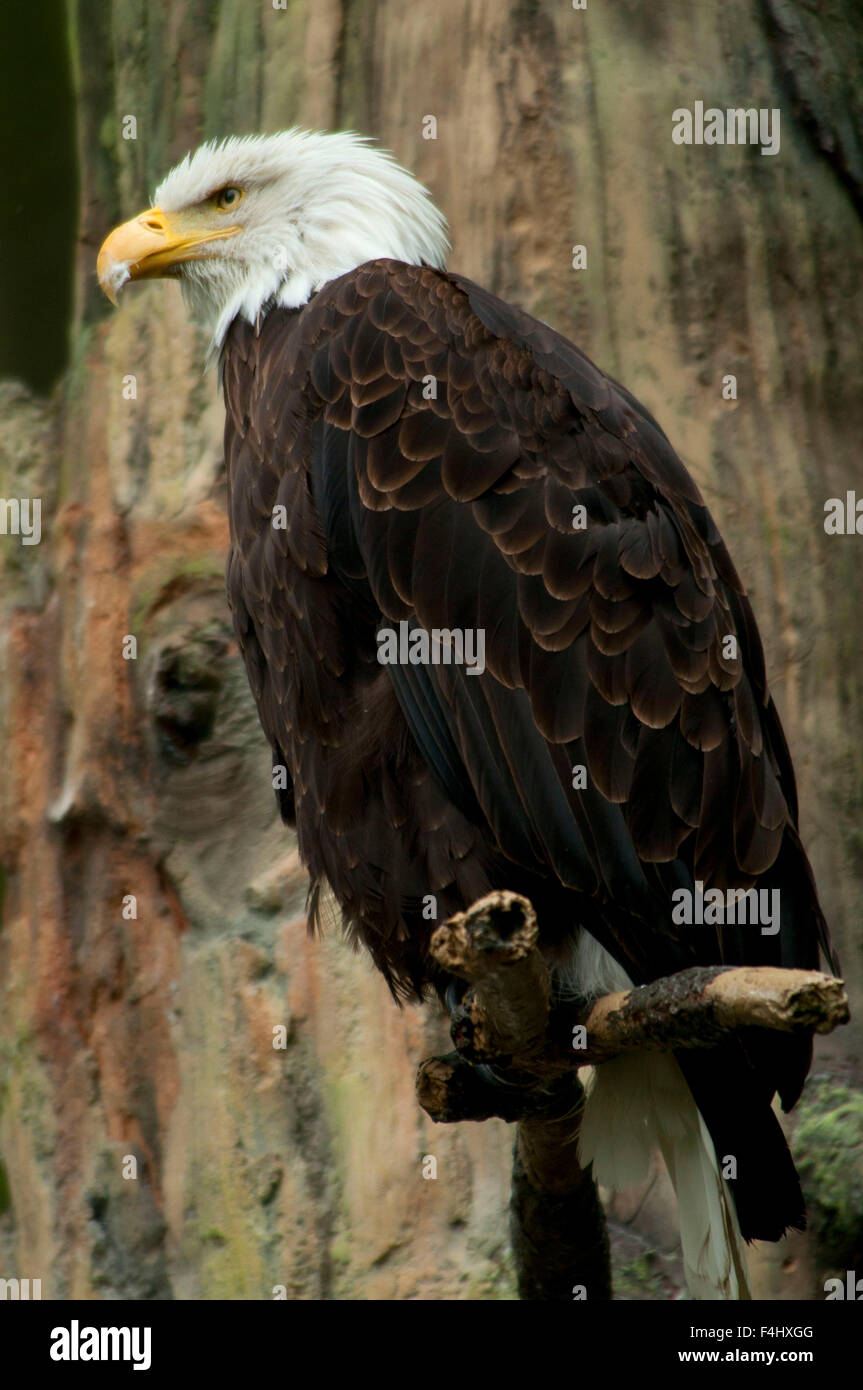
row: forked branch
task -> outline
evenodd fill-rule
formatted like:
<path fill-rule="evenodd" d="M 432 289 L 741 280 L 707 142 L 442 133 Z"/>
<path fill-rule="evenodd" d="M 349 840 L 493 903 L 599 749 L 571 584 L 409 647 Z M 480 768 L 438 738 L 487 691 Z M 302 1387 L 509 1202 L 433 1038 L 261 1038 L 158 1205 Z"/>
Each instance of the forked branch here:
<path fill-rule="evenodd" d="M 421 1105 L 435 1120 L 484 1119 L 496 1114 L 511 1121 L 536 1110 L 538 1100 L 529 1093 L 588 1064 L 599 1064 L 629 1050 L 671 1051 L 716 1046 L 725 1035 L 747 1028 L 828 1033 L 848 1019 L 848 1003 L 843 981 L 819 972 L 766 967 L 694 967 L 642 986 L 589 1001 L 551 1004 L 551 977 L 539 948 L 534 910 L 526 899 L 509 892 L 494 892 L 439 927 L 432 938 L 431 951 L 443 967 L 472 985 L 454 1014 L 451 1027 L 457 1052 L 423 1062 L 416 1082 Z M 465 1064 L 492 1063 L 520 1093 L 497 1096 L 470 1074 Z"/>
<path fill-rule="evenodd" d="M 417 1094 L 421 1105 L 435 1121 L 484 1120 L 494 1116 L 517 1122 L 511 1198 L 511 1231 L 521 1299 L 569 1301 L 582 1289 L 591 1300 L 611 1298 L 608 1244 L 602 1209 L 591 1174 L 580 1169 L 575 1152 L 583 1097 L 577 1068 L 603 1062 L 631 1050 L 672 1051 L 716 1046 L 727 1034 L 750 1028 L 827 1033 L 848 1019 L 848 1004 L 842 981 L 818 972 L 762 967 L 694 967 L 645 985 L 592 1000 L 553 1000 L 550 971 L 538 947 L 538 925 L 530 902 L 514 893 L 494 892 L 440 926 L 432 938 L 431 951 L 442 967 L 471 985 L 451 1017 L 455 1052 L 423 1062 L 417 1076 Z"/>

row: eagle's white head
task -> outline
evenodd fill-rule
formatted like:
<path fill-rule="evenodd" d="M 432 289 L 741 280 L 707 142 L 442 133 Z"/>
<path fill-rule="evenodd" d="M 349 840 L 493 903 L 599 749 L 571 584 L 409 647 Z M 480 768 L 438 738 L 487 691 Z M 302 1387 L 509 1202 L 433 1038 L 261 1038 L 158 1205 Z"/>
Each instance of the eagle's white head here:
<path fill-rule="evenodd" d="M 299 307 L 325 283 L 376 257 L 443 266 L 448 248 L 446 223 L 424 187 L 388 154 L 354 133 L 310 133 L 295 129 L 274 135 L 237 138 L 205 144 L 174 167 L 156 190 L 153 207 L 111 232 L 99 252 L 98 273 L 101 286 L 114 303 L 125 281 L 160 276 L 178 277 L 191 308 L 219 346 L 231 321 L 240 314 L 252 323 L 267 304 Z"/>

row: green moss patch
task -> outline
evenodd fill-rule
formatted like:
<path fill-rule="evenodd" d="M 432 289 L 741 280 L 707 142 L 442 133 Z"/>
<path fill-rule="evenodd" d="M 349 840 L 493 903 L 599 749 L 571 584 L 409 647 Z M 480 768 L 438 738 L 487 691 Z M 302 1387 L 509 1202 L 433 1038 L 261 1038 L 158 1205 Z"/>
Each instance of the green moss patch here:
<path fill-rule="evenodd" d="M 863 1094 L 825 1078 L 815 1078 L 801 1101 L 794 1147 L 795 1157 L 812 1223 L 823 1257 L 845 1268 L 853 1268 L 855 1259 L 863 1249 Z"/>

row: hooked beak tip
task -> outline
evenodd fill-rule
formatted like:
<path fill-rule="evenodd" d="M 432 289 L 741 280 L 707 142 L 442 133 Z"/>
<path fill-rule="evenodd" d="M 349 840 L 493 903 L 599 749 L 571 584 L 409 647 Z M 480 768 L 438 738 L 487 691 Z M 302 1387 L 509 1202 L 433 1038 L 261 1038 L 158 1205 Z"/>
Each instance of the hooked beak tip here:
<path fill-rule="evenodd" d="M 101 289 L 114 307 L 119 307 L 119 294 L 124 284 L 131 278 L 129 262 L 115 259 L 110 253 L 106 254 L 104 246 L 97 261 L 97 275 Z"/>

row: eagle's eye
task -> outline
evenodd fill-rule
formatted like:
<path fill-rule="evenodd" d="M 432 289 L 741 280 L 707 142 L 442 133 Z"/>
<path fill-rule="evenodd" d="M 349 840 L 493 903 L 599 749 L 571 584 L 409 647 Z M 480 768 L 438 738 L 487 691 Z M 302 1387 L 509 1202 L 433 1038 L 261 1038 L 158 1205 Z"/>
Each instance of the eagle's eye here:
<path fill-rule="evenodd" d="M 233 186 L 229 186 L 219 191 L 215 196 L 216 204 L 220 211 L 226 211 L 238 205 L 244 195 L 243 190 Z"/>

